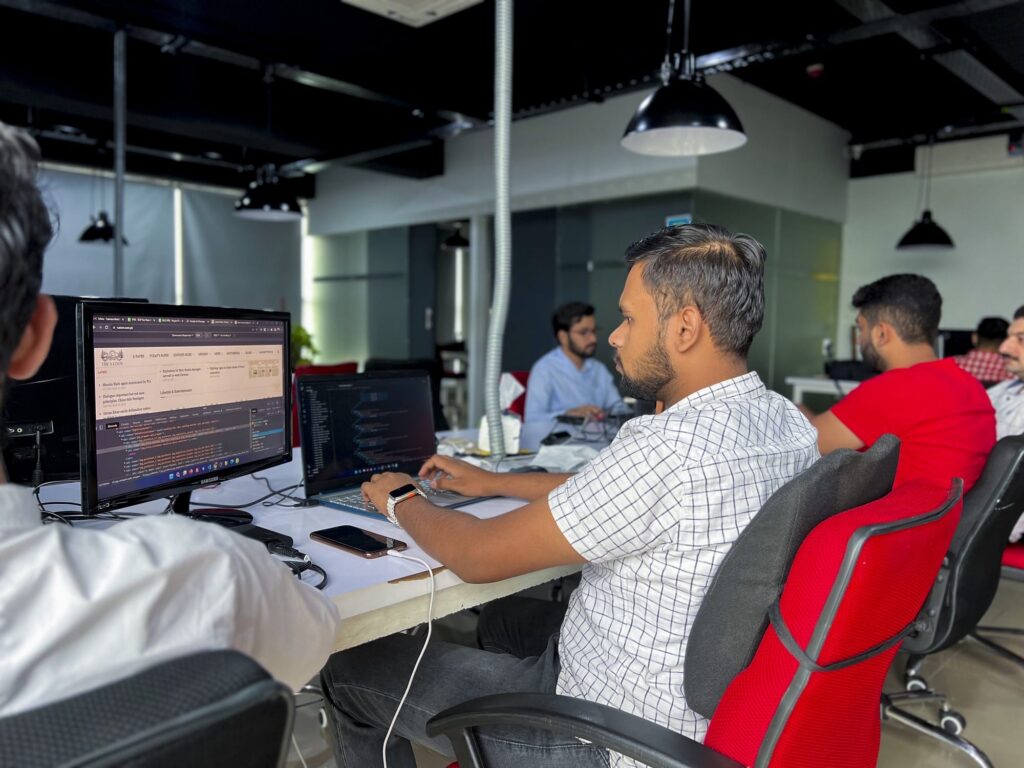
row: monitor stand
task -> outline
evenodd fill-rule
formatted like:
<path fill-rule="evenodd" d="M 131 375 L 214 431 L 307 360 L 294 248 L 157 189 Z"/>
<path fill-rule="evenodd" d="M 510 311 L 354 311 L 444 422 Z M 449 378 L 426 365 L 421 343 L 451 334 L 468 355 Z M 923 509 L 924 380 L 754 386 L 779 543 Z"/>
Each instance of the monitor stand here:
<path fill-rule="evenodd" d="M 195 509 L 190 508 L 191 500 L 191 490 L 174 496 L 171 506 L 173 513 L 189 517 L 197 520 L 214 523 L 231 528 L 253 523 L 252 514 L 240 509 L 217 507 L 203 507 Z"/>

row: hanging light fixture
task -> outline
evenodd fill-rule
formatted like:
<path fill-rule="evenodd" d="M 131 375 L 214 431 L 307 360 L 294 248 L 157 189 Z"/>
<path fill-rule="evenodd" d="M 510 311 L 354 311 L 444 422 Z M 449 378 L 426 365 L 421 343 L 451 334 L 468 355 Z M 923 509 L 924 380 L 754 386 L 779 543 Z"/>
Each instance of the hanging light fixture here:
<path fill-rule="evenodd" d="M 710 154 L 732 150 L 745 144 L 747 139 L 741 123 L 734 110 L 720 94 L 705 83 L 702 75 L 696 71 L 695 58 L 689 49 L 690 21 L 690 0 L 684 0 L 684 41 L 682 54 L 673 54 L 671 50 L 675 0 L 669 0 L 666 53 L 661 70 L 662 85 L 643 101 L 630 121 L 621 140 L 622 147 L 640 154 L 662 156 L 689 156 Z"/>
<path fill-rule="evenodd" d="M 930 190 L 933 144 L 933 138 L 930 137 L 926 154 L 925 167 L 919 195 L 918 208 L 922 210 L 921 218 L 905 233 L 896 246 L 900 250 L 946 250 L 954 248 L 954 243 L 948 233 L 933 220 L 930 208 Z"/>
<path fill-rule="evenodd" d="M 234 204 L 236 215 L 246 219 L 273 222 L 286 222 L 299 221 L 302 217 L 301 208 L 295 195 L 289 192 L 279 180 L 274 164 L 267 164 L 258 170 L 256 180 L 251 182 L 246 190 Z"/>
<path fill-rule="evenodd" d="M 83 231 L 79 238 L 79 242 L 92 243 L 111 243 L 114 239 L 115 228 L 106 211 L 101 209 L 96 215 L 90 215 L 90 223 Z M 97 177 L 94 170 L 92 177 L 90 192 L 90 208 L 95 211 L 95 189 Z M 128 246 L 128 241 L 122 233 L 122 243 Z M 102 198 L 99 205 L 103 205 Z M 101 198 L 105 196 L 101 194 Z"/>
<path fill-rule="evenodd" d="M 106 212 L 101 210 L 94 216 L 90 216 L 90 223 L 82 233 L 79 239 L 80 242 L 98 242 L 109 243 L 113 241 L 115 229 Z M 122 244 L 129 245 L 127 240 L 122 234 Z"/>
<path fill-rule="evenodd" d="M 463 248 L 468 248 L 470 244 L 468 239 L 462 233 L 462 223 L 457 221 L 454 225 L 455 231 L 444 240 L 442 242 L 442 246 L 446 249 L 453 250 Z"/>

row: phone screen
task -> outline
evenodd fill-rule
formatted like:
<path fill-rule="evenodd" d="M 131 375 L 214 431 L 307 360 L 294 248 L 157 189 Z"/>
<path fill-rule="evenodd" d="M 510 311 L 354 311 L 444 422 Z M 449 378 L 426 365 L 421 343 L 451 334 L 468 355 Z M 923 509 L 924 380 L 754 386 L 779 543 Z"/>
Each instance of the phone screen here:
<path fill-rule="evenodd" d="M 365 553 L 378 553 L 393 549 L 405 549 L 403 542 L 378 534 L 373 534 L 353 526 L 345 525 L 313 532 L 311 538 L 324 540 L 337 545 Z"/>

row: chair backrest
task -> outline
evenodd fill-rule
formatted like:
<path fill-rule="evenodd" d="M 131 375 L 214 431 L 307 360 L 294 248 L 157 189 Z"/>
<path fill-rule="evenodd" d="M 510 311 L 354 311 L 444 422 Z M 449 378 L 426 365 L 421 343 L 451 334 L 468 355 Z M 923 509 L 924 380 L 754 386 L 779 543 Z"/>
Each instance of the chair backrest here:
<path fill-rule="evenodd" d="M 979 480 L 965 496 L 963 514 L 951 544 L 943 581 L 935 586 L 930 603 L 938 612 L 937 618 L 927 630 L 907 640 L 903 648 L 918 654 L 932 653 L 956 643 L 975 627 L 990 606 L 997 590 L 1001 573 L 1001 562 L 1011 530 L 1024 511 L 1024 439 L 1023 435 L 1003 438 L 993 447 Z"/>
<path fill-rule="evenodd" d="M 876 765 L 880 727 L 879 700 L 885 676 L 900 641 L 913 625 L 937 573 L 956 526 L 961 508 L 962 481 L 955 479 L 950 490 L 922 481 L 907 482 L 875 502 L 833 516 L 818 525 L 801 544 L 772 620 L 750 666 L 733 681 L 720 702 L 704 743 L 747 766 L 829 766 L 833 768 L 865 768 Z"/>
<path fill-rule="evenodd" d="M 449 426 L 441 405 L 441 381 L 444 373 L 442 361 L 436 358 L 391 359 L 380 358 L 371 358 L 365 361 L 363 368 L 364 372 L 403 371 L 422 371 L 429 375 L 431 388 L 435 431 L 449 430 Z"/>
<path fill-rule="evenodd" d="M 513 413 L 517 414 L 521 419 L 525 419 L 526 388 L 528 384 L 529 374 L 529 370 L 521 370 L 517 371 L 509 371 L 510 375 L 524 387 L 524 392 L 517 397 L 510 405 L 508 410 Z"/>
<path fill-rule="evenodd" d="M 299 426 L 297 400 L 297 386 L 295 382 L 300 376 L 311 375 L 332 375 L 358 373 L 358 363 L 353 361 L 334 364 L 314 365 L 300 365 L 295 368 L 292 386 L 292 444 L 294 448 L 300 446 L 301 438 Z"/>
<path fill-rule="evenodd" d="M 126 679 L 39 708 L 0 719 L 0 765 L 24 768 L 126 766 L 134 768 L 169 768 L 176 765 L 197 768 L 244 765 L 248 768 L 278 768 L 285 763 L 294 715 L 293 695 L 252 660 L 236 651 L 210 651 L 175 659 L 142 671 Z"/>
<path fill-rule="evenodd" d="M 731 682 L 750 663 L 768 625 L 768 610 L 779 594 L 801 543 L 816 525 L 834 515 L 881 498 L 891 490 L 899 458 L 899 440 L 891 435 L 882 435 L 868 451 L 841 450 L 830 453 L 776 491 L 740 535 L 719 568 L 703 600 L 689 635 L 684 666 L 684 687 L 687 706 L 706 717 L 712 717 L 720 699 Z"/>

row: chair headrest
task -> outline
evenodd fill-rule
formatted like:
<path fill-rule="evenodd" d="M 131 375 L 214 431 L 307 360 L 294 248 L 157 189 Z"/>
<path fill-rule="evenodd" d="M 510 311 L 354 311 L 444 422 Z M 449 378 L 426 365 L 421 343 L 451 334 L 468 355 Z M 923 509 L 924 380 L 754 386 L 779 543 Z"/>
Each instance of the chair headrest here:
<path fill-rule="evenodd" d="M 829 454 L 776 491 L 740 535 L 717 572 L 699 610 L 688 640 L 684 669 L 684 688 L 688 706 L 704 716 L 711 717 L 730 681 L 750 663 L 767 626 L 769 608 L 780 592 L 799 546 L 810 531 L 822 521 L 838 513 L 879 499 L 891 490 L 899 457 L 899 439 L 892 435 L 883 435 L 863 454 L 845 448 Z"/>

